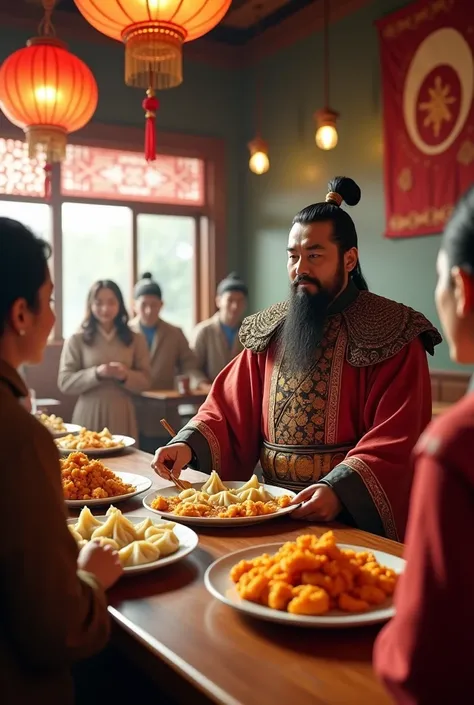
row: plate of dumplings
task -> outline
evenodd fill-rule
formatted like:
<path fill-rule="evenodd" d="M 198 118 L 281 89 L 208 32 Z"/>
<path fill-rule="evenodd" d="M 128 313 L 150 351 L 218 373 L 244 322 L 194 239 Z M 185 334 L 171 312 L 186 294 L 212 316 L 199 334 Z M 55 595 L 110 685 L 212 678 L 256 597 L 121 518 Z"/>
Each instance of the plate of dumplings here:
<path fill-rule="evenodd" d="M 201 525 L 226 527 L 248 525 L 270 520 L 294 511 L 298 505 L 291 504 L 295 494 L 287 489 L 260 483 L 255 474 L 246 482 L 229 481 L 223 482 L 214 470 L 205 483 L 194 483 L 191 488 L 178 492 L 174 485 L 148 494 L 143 501 L 144 506 L 150 511 L 157 513 L 164 518 L 192 525 Z"/>
<path fill-rule="evenodd" d="M 127 516 L 111 505 L 104 516 L 95 517 L 87 506 L 83 508 L 78 518 L 68 520 L 68 527 L 79 548 L 81 548 L 90 541 L 96 541 L 103 545 L 109 545 L 117 551 L 126 575 L 144 573 L 172 564 L 182 559 L 193 551 L 198 544 L 198 536 L 191 528 L 168 521 L 155 521 L 148 517 Z"/>

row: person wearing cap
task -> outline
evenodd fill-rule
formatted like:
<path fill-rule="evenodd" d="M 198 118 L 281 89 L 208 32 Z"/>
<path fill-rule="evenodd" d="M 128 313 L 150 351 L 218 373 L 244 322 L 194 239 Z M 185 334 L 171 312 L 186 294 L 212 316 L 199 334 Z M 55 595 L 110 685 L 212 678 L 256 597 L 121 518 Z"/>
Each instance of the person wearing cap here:
<path fill-rule="evenodd" d="M 177 375 L 184 375 L 189 376 L 191 389 L 199 388 L 208 389 L 206 377 L 200 369 L 195 357 L 181 328 L 175 326 L 163 320 L 160 316 L 164 303 L 160 286 L 153 278 L 151 273 L 145 272 L 134 288 L 134 308 L 136 316 L 130 322 L 130 327 L 134 332 L 143 334 L 147 342 L 151 360 L 151 389 L 171 390 L 175 388 L 175 379 Z M 139 424 L 142 448 L 149 447 L 148 439 L 156 438 L 160 430 L 156 423 L 142 407 L 141 400 L 136 398 L 136 407 Z"/>
<path fill-rule="evenodd" d="M 353 220 L 341 204 L 355 205 L 360 201 L 361 190 L 351 178 L 337 177 L 331 181 L 325 201 L 306 206 L 294 217 L 287 244 L 287 269 L 290 281 L 290 298 L 244 320 L 239 335 L 245 350 L 221 372 L 197 415 L 177 435 L 170 444 L 157 450 L 152 466 L 165 477 L 171 467 L 176 476 L 187 464 L 204 472 L 217 471 L 224 480 L 248 480 L 260 458 L 265 483 L 296 491 L 294 519 L 319 522 L 336 520 L 395 540 L 404 538 L 412 479 L 411 452 L 431 417 L 431 386 L 426 352 L 433 353 L 442 336 L 423 315 L 406 306 L 369 292 L 359 264 L 357 232 Z"/>
<path fill-rule="evenodd" d="M 217 285 L 216 306 L 218 310 L 212 317 L 199 323 L 193 331 L 190 341 L 191 347 L 196 355 L 199 366 L 210 381 L 214 380 L 224 367 L 244 349 L 238 335 L 244 312 L 247 304 L 248 292 L 247 286 L 236 273 L 231 273 Z"/>

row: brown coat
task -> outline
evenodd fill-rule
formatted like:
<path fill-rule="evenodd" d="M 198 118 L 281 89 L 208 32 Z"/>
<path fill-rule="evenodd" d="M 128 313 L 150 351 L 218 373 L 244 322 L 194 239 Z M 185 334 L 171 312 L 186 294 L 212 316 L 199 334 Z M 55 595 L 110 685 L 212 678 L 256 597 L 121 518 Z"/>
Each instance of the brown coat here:
<path fill-rule="evenodd" d="M 69 669 L 73 662 L 91 656 L 104 646 L 108 638 L 109 624 L 105 595 L 92 575 L 77 570 L 77 546 L 66 526 L 66 513 L 60 478 L 58 455 L 50 433 L 18 403 L 19 398 L 26 396 L 26 388 L 18 373 L 0 360 L 0 444 L 2 451 L 2 490 L 0 494 L 0 513 L 3 529 L 0 535 L 0 683 L 1 701 L 9 705 L 71 705 L 73 698 Z"/>
<path fill-rule="evenodd" d="M 160 390 L 170 390 L 175 388 L 175 375 L 184 374 L 190 377 L 191 387 L 195 388 L 207 378 L 199 368 L 195 355 L 191 350 L 184 334 L 180 328 L 160 319 L 150 352 L 151 362 L 151 389 Z M 151 418 L 150 413 L 150 406 L 145 399 L 136 398 L 135 403 L 140 433 L 146 436 L 153 437 L 160 434 L 159 418 Z M 137 333 L 141 333 L 139 318 L 135 317 L 130 323 L 131 329 Z"/>
<path fill-rule="evenodd" d="M 143 335 L 134 333 L 134 340 L 130 346 L 126 346 L 116 335 L 105 335 L 99 331 L 92 345 L 85 345 L 82 332 L 75 334 L 65 341 L 60 360 L 58 380 L 58 387 L 65 394 L 80 395 L 74 410 L 72 421 L 91 430 L 99 431 L 106 427 L 114 434 L 128 435 L 137 438 L 138 433 L 132 393 L 138 393 L 150 388 L 150 362 L 146 341 Z M 121 362 L 129 368 L 127 380 L 123 384 L 114 380 L 101 380 L 97 378 L 96 370 L 99 365 L 110 362 Z"/>
<path fill-rule="evenodd" d="M 232 348 L 229 348 L 228 342 L 220 324 L 218 312 L 209 319 L 203 321 L 196 326 L 191 336 L 190 345 L 196 356 L 199 366 L 203 371 L 209 381 L 213 381 L 224 367 L 242 351 L 243 347 L 237 334 Z"/>

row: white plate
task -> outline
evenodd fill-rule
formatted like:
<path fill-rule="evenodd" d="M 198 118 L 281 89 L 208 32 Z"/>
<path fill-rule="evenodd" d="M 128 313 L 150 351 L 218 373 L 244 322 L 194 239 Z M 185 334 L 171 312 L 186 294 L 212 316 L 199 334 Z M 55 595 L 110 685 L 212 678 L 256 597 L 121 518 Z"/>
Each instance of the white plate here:
<path fill-rule="evenodd" d="M 124 567 L 124 575 L 133 575 L 150 572 L 150 571 L 170 565 L 181 560 L 193 551 L 197 547 L 199 540 L 198 535 L 191 529 L 182 525 L 176 524 L 173 530 L 179 540 L 179 548 L 175 553 L 155 561 L 138 566 Z M 143 521 L 148 517 L 129 516 L 124 515 L 130 521 L 135 525 Z M 96 516 L 98 520 L 103 522 L 107 520 L 108 516 Z M 68 519 L 68 524 L 75 524 L 77 521 L 77 519 Z"/>
<path fill-rule="evenodd" d="M 115 442 L 121 442 L 125 445 L 109 448 L 90 448 L 72 449 L 64 448 L 57 444 L 58 449 L 61 454 L 65 454 L 67 455 L 74 452 L 80 452 L 93 457 L 103 456 L 115 454 L 121 452 L 126 448 L 134 446 L 136 441 L 131 437 L 119 435 L 113 435 L 112 438 Z"/>
<path fill-rule="evenodd" d="M 69 434 L 76 435 L 78 434 L 82 427 L 80 425 L 68 423 L 64 424 L 66 431 L 53 431 L 46 426 L 53 436 L 53 438 L 60 438 Z"/>
<path fill-rule="evenodd" d="M 141 493 L 146 491 L 151 487 L 152 483 L 150 479 L 140 475 L 125 472 L 113 471 L 115 475 L 121 479 L 126 484 L 130 484 L 136 486 L 137 489 L 133 492 L 127 494 L 104 498 L 84 500 L 65 500 L 66 506 L 77 508 L 97 506 L 109 504 L 115 504 L 131 498 Z"/>
<path fill-rule="evenodd" d="M 166 512 L 162 512 L 151 507 L 151 502 L 159 495 L 165 497 L 170 497 L 175 496 L 179 493 L 176 487 L 172 486 L 152 492 L 143 499 L 143 504 L 148 510 L 156 513 L 170 520 L 192 525 L 229 527 L 256 524 L 274 519 L 290 513 L 296 509 L 297 505 L 292 506 L 281 509 L 274 513 L 260 516 L 229 518 L 215 518 L 178 516 L 174 514 Z M 283 488 L 265 484 L 264 487 L 273 497 L 278 497 L 283 495 L 296 496 L 294 492 Z M 230 490 L 239 490 L 246 482 L 229 481 L 224 483 L 225 487 Z M 204 483 L 193 483 L 192 488 L 200 491 Z"/>
<path fill-rule="evenodd" d="M 392 598 L 387 598 L 386 603 L 380 606 L 375 606 L 367 612 L 355 614 L 334 610 L 323 616 L 312 616 L 296 615 L 276 610 L 242 599 L 238 593 L 237 588 L 229 576 L 232 567 L 241 560 L 250 560 L 264 553 L 273 554 L 279 550 L 283 544 L 279 543 L 272 543 L 248 548 L 234 552 L 215 561 L 207 570 L 204 578 L 205 586 L 212 595 L 220 601 L 243 613 L 266 621 L 293 626 L 327 628 L 343 628 L 370 625 L 386 621 L 393 617 L 395 613 Z M 405 560 L 390 554 L 367 547 L 338 543 L 338 547 L 342 549 L 351 549 L 357 551 L 370 551 L 380 564 L 392 569 L 399 574 L 403 572 L 405 565 Z"/>

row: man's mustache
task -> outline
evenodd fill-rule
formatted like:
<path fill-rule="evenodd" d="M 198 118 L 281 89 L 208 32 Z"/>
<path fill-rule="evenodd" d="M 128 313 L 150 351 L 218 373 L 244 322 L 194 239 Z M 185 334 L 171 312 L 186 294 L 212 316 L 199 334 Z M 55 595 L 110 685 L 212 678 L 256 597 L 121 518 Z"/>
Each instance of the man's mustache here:
<path fill-rule="evenodd" d="M 304 276 L 297 276 L 293 281 L 292 286 L 295 288 L 302 283 L 311 284 L 321 289 L 322 287 L 321 283 L 318 279 L 303 275 Z"/>

